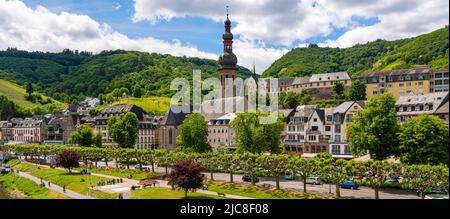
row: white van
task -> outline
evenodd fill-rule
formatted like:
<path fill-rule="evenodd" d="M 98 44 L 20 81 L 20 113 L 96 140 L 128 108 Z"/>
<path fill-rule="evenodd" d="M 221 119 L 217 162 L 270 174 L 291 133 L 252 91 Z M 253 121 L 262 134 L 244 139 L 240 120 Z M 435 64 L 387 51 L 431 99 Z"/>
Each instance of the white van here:
<path fill-rule="evenodd" d="M 320 178 L 318 177 L 307 177 L 306 180 L 306 184 L 320 185 L 323 184 Z"/>

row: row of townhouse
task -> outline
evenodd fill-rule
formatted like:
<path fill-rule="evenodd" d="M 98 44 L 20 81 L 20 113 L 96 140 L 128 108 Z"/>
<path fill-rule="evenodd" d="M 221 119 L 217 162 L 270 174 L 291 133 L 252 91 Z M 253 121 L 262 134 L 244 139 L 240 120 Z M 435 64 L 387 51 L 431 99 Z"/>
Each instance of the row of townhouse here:
<path fill-rule="evenodd" d="M 449 91 L 449 73 L 448 69 L 432 69 L 425 65 L 418 65 L 410 69 L 401 69 L 397 70 L 373 72 L 352 78 L 351 79 L 347 72 L 342 72 L 315 74 L 309 77 L 298 77 L 278 78 L 278 87 L 271 87 L 269 83 L 265 83 L 265 91 L 270 94 L 285 92 L 300 92 L 307 89 L 315 99 L 328 98 L 333 96 L 332 88 L 336 82 L 340 82 L 346 86 L 350 86 L 354 80 L 358 80 L 363 81 L 366 85 L 366 94 L 367 100 L 385 93 L 391 93 L 397 101 L 402 96 L 412 94 L 424 94 Z"/>

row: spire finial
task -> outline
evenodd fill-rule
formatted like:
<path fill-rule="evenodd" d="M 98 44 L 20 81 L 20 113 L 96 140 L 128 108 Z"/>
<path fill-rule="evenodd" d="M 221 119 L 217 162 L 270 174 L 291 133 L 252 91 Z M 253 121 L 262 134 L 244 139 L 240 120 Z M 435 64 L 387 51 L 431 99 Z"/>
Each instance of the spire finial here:
<path fill-rule="evenodd" d="M 227 14 L 227 18 L 229 15 L 229 6 L 227 4 L 226 8 Z"/>

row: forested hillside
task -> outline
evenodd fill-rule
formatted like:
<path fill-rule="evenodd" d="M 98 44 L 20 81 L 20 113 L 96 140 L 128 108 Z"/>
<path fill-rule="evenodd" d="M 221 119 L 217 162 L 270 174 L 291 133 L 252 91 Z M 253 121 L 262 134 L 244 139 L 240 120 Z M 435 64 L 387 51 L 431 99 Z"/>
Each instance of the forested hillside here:
<path fill-rule="evenodd" d="M 128 51 L 105 51 L 93 56 L 91 53 L 66 50 L 60 53 L 27 52 L 14 49 L 0 51 L 0 74 L 0 78 L 14 81 L 21 85 L 32 82 L 36 90 L 61 101 L 70 102 L 81 99 L 85 96 L 96 96 L 109 93 L 118 88 L 126 88 L 131 91 L 136 87 L 143 87 L 143 94 L 149 96 L 169 96 L 175 92 L 170 89 L 170 83 L 174 78 L 181 77 L 192 80 L 192 69 L 202 69 L 202 77 L 217 77 L 219 65 L 217 61 L 199 58 L 177 57 L 152 53 Z M 251 73 L 247 68 L 238 67 L 238 76 L 247 78 Z"/>
<path fill-rule="evenodd" d="M 448 68 L 449 48 L 448 34 L 449 36 L 448 26 L 432 32 L 412 38 L 392 41 L 380 40 L 364 44 L 360 44 L 347 48 L 321 48 L 313 44 L 307 48 L 297 48 L 286 54 L 272 64 L 262 75 L 264 77 L 279 77 L 308 76 L 312 74 L 328 72 L 346 71 L 354 76 L 368 72 L 380 70 L 390 70 L 395 69 L 408 68 L 418 64 L 427 64 L 433 68 Z"/>

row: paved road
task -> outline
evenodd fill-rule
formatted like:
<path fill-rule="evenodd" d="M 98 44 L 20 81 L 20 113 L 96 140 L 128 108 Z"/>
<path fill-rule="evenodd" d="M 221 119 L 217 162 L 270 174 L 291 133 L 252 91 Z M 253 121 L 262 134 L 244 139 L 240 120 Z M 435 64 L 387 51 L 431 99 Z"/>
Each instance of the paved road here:
<path fill-rule="evenodd" d="M 379 195 L 380 199 L 421 199 L 413 192 L 396 189 L 385 188 L 380 190 Z M 345 198 L 364 199 L 374 199 L 375 195 L 373 189 L 365 187 L 360 187 L 358 190 L 340 189 L 341 197 Z M 334 196 L 335 192 L 335 185 L 324 184 L 322 185 L 311 185 L 307 184 L 307 192 L 309 193 L 323 195 L 330 195 L 329 191 L 331 186 L 331 192 Z M 288 180 L 280 179 L 280 187 L 283 189 L 295 191 L 303 191 L 303 183 L 298 180 Z M 229 181 L 230 177 L 228 173 L 213 173 L 214 180 L 221 181 Z M 270 185 L 275 186 L 275 179 L 272 177 L 259 177 L 260 181 L 259 184 L 265 183 Z M 242 178 L 243 175 L 239 174 L 234 174 L 233 178 L 234 182 L 243 183 Z M 155 167 L 155 172 L 165 172 L 165 167 Z M 207 178 L 210 178 L 210 172 L 203 172 Z M 115 167 L 114 162 L 109 162 L 109 167 Z M 99 162 L 98 165 L 100 166 L 104 166 L 104 162 Z M 134 166 L 130 166 L 130 168 L 134 168 Z"/>
<path fill-rule="evenodd" d="M 73 191 L 66 189 L 66 191 L 64 192 L 62 187 L 58 186 L 59 185 L 51 184 L 50 188 L 48 185 L 48 181 L 43 180 L 43 181 L 48 189 L 55 192 L 66 195 L 67 196 L 73 199 L 93 199 L 95 198 L 91 197 L 77 193 Z M 38 178 L 27 173 L 23 172 L 18 172 L 20 173 L 15 172 L 13 173 L 17 174 L 22 177 L 29 179 L 33 181 L 39 185 L 41 184 L 41 180 Z"/>

